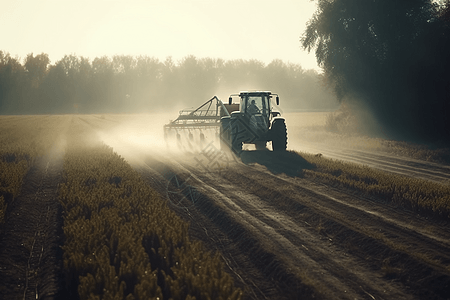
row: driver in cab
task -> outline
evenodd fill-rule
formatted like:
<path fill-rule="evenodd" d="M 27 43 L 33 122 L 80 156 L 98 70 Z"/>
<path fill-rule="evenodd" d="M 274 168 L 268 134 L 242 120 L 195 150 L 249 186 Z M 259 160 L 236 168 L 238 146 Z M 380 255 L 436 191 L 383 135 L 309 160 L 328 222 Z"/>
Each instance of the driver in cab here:
<path fill-rule="evenodd" d="M 256 106 L 255 101 L 256 100 L 252 100 L 250 105 L 247 108 L 247 112 L 252 115 L 259 113 L 260 113 L 260 109 Z"/>

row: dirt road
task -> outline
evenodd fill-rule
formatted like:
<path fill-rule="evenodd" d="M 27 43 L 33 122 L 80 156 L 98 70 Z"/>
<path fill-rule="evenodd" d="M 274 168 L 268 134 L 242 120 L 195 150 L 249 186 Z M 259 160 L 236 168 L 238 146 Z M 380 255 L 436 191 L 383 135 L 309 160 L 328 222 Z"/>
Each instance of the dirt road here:
<path fill-rule="evenodd" d="M 193 235 L 203 240 L 209 248 L 221 251 L 232 272 L 251 299 L 295 299 L 299 298 L 350 299 L 448 299 L 450 287 L 450 232 L 447 225 L 431 223 L 408 212 L 368 199 L 356 194 L 342 191 L 294 176 L 295 172 L 307 166 L 302 158 L 292 153 L 281 155 L 267 151 L 243 152 L 242 161 L 253 162 L 250 166 L 240 162 L 231 162 L 225 168 L 208 170 L 201 165 L 195 155 L 178 159 L 168 156 L 147 156 L 137 167 L 150 184 L 157 186 L 162 196 L 170 202 L 172 207 L 190 221 Z"/>

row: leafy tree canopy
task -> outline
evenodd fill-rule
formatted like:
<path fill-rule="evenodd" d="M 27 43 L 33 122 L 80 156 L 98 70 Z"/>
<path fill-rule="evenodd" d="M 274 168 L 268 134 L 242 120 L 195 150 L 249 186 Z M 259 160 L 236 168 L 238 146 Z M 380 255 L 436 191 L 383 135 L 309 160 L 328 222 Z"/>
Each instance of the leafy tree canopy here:
<path fill-rule="evenodd" d="M 440 5 L 430 0 L 413 0 L 403 1 L 381 0 L 317 0 L 317 9 L 301 38 L 302 46 L 309 51 L 314 49 L 318 63 L 323 68 L 325 78 L 340 100 L 352 100 L 371 109 L 377 119 L 392 137 L 434 141 L 447 139 L 445 134 L 449 128 L 448 118 L 450 95 L 448 87 L 450 83 L 449 69 L 450 65 L 449 55 L 450 51 L 449 0 Z"/>

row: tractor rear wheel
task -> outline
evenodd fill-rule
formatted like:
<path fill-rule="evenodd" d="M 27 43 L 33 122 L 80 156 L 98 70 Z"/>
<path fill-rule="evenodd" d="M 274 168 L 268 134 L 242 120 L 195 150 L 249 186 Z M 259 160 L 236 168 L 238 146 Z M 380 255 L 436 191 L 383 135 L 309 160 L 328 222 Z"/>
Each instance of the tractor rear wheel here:
<path fill-rule="evenodd" d="M 275 119 L 273 123 L 271 128 L 272 144 L 273 151 L 286 151 L 287 147 L 287 130 L 286 126 L 285 121 L 284 119 Z"/>
<path fill-rule="evenodd" d="M 223 118 L 221 121 L 220 132 L 219 136 L 220 142 L 220 147 L 222 151 L 228 150 L 229 152 L 231 145 L 231 132 L 230 119 L 228 118 Z"/>
<path fill-rule="evenodd" d="M 232 143 L 232 150 L 235 154 L 240 155 L 240 154 L 242 151 L 242 142 L 235 140 Z"/>
<path fill-rule="evenodd" d="M 240 155 L 242 151 L 242 141 L 239 137 L 238 132 L 239 129 L 238 126 L 236 126 L 237 121 L 234 119 L 232 119 L 230 125 L 231 136 L 230 134 L 232 150 L 235 154 Z"/>

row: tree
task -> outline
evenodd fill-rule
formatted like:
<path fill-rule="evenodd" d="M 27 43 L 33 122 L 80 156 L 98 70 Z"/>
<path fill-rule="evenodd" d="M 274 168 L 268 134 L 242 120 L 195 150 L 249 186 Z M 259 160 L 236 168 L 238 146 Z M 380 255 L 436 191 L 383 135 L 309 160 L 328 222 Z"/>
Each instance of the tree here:
<path fill-rule="evenodd" d="M 24 95 L 24 90 L 23 86 L 25 85 L 24 71 L 25 72 L 23 67 L 17 59 L 10 56 L 11 55 L 0 50 L 0 114 L 11 113 L 16 113 L 23 107 L 22 102 Z"/>
<path fill-rule="evenodd" d="M 421 140 L 442 139 L 444 130 L 437 133 L 435 126 L 438 119 L 439 126 L 448 127 L 448 121 L 443 121 L 447 118 L 438 107 L 448 109 L 449 98 L 440 90 L 448 77 L 448 59 L 442 51 L 449 54 L 448 30 L 439 16 L 442 10 L 439 5 L 430 0 L 414 0 L 402 1 L 380 0 L 319 0 L 317 11 L 309 22 L 301 40 L 303 47 L 309 51 L 314 49 L 318 63 L 323 69 L 328 83 L 334 90 L 339 99 L 353 99 L 358 103 L 369 107 L 376 117 L 393 137 L 417 138 Z"/>
<path fill-rule="evenodd" d="M 48 55 L 43 53 L 35 56 L 34 57 L 32 53 L 27 55 L 24 65 L 27 72 L 28 72 L 29 78 L 31 82 L 32 87 L 37 88 L 40 84 L 47 73 L 47 68 L 50 62 Z"/>
<path fill-rule="evenodd" d="M 178 88 L 182 91 L 181 95 L 179 96 L 184 103 L 189 103 L 189 106 L 194 106 L 198 103 L 209 97 L 205 92 L 204 80 L 203 73 L 203 67 L 200 61 L 193 55 L 190 55 L 183 58 L 179 64 L 179 84 Z"/>
<path fill-rule="evenodd" d="M 39 87 L 42 93 L 42 97 L 41 106 L 37 112 L 40 113 L 64 113 L 73 112 L 72 110 L 68 110 L 69 103 L 73 105 L 71 91 L 70 87 L 71 83 L 67 75 L 62 63 L 58 63 L 49 67 L 47 76 Z"/>
<path fill-rule="evenodd" d="M 134 93 L 138 99 L 138 105 L 141 110 L 144 108 L 151 112 L 154 108 L 161 105 L 161 99 L 165 98 L 162 92 L 163 67 L 161 62 L 156 58 L 145 56 L 139 56 L 136 63 L 135 74 L 133 78 L 134 86 Z"/>
<path fill-rule="evenodd" d="M 92 62 L 92 70 L 93 74 L 92 83 L 93 87 L 92 92 L 92 96 L 94 100 L 93 104 L 89 108 L 91 112 L 114 112 L 118 104 L 115 100 L 113 88 L 114 84 L 114 69 L 112 61 L 108 57 L 104 56 L 99 58 L 95 58 Z"/>
<path fill-rule="evenodd" d="M 0 113 L 90 113 L 153 112 L 159 109 L 195 107 L 214 96 L 225 97 L 232 93 L 247 89 L 270 89 L 279 93 L 286 100 L 282 107 L 299 108 L 309 108 L 313 106 L 296 99 L 307 99 L 317 107 L 330 103 L 317 84 L 319 77 L 317 73 L 303 70 L 300 65 L 285 63 L 277 59 L 267 66 L 256 60 L 241 60 L 225 61 L 221 59 L 187 57 L 176 63 L 169 56 L 163 63 L 155 58 L 144 56 L 135 57 L 120 55 L 111 58 L 103 57 L 96 58 L 91 62 L 86 58 L 68 54 L 51 66 L 47 54 L 34 55 L 30 53 L 24 61 L 25 67 L 16 59 L 0 50 Z"/>

